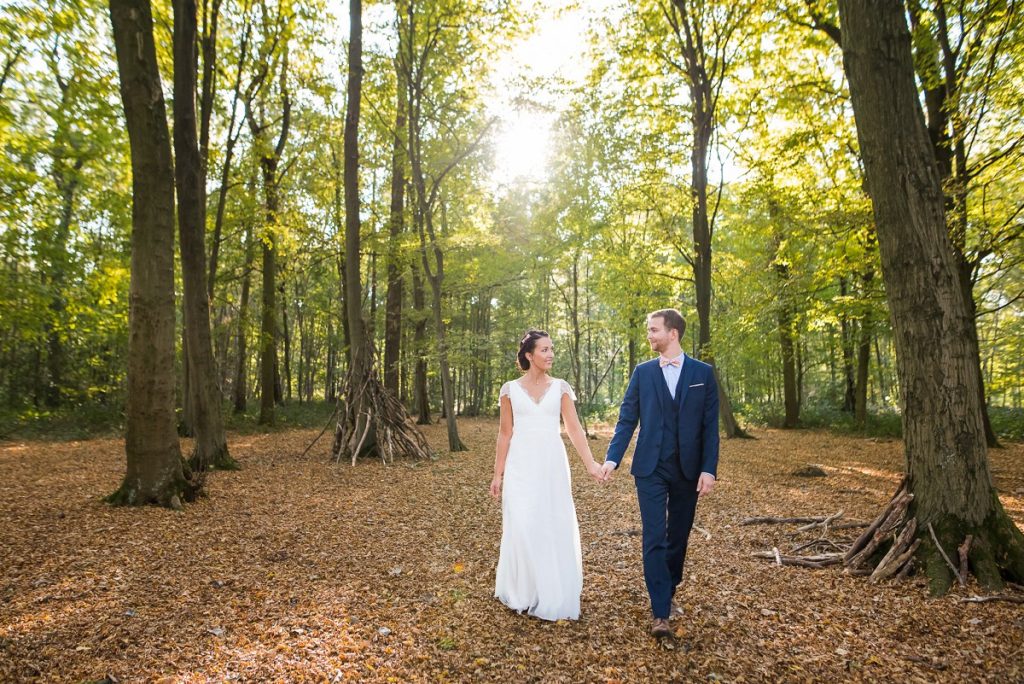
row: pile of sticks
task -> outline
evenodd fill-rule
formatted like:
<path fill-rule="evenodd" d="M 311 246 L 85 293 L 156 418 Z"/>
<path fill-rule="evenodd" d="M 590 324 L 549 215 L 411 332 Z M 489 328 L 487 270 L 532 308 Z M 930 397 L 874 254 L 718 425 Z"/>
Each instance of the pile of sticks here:
<path fill-rule="evenodd" d="M 904 578 L 914 569 L 914 554 L 921 541 L 916 537 L 917 527 L 916 518 L 907 519 L 907 509 L 913 499 L 913 494 L 908 491 L 906 480 L 904 480 L 893 498 L 886 507 L 850 548 L 842 561 L 848 573 L 863 575 L 870 575 L 870 579 L 877 582 L 894 576 L 898 579 Z M 882 544 L 891 541 L 891 547 L 872 569 L 869 562 L 877 553 Z"/>
<path fill-rule="evenodd" d="M 748 518 L 740 522 L 741 525 L 769 524 L 800 524 L 798 528 L 788 535 L 792 537 L 821 528 L 820 536 L 813 540 L 796 545 L 788 555 L 781 552 L 778 547 L 773 547 L 771 551 L 757 552 L 753 556 L 775 561 L 777 565 L 787 565 L 814 568 L 823 568 L 843 562 L 848 546 L 827 538 L 830 530 L 866 527 L 867 523 L 852 521 L 837 522 L 844 516 L 845 511 L 841 510 L 831 515 L 820 517 L 795 517 L 791 518 L 761 517 Z M 814 553 L 797 555 L 809 551 Z"/>
<path fill-rule="evenodd" d="M 891 501 L 873 522 L 836 522 L 844 515 L 842 510 L 829 516 L 813 518 L 747 518 L 741 525 L 803 523 L 790 536 L 821 528 L 823 532 L 819 538 L 794 547 L 789 555 L 783 555 L 776 546 L 770 551 L 757 552 L 753 556 L 775 561 L 779 565 L 789 565 L 814 568 L 842 565 L 848 573 L 868 576 L 875 582 L 894 577 L 901 580 L 914 569 L 914 555 L 920 543 L 917 533 L 917 520 L 907 517 L 907 510 L 913 498 L 904 480 Z M 858 538 L 851 542 L 837 542 L 827 538 L 828 530 L 866 528 Z M 877 563 L 871 564 L 886 543 L 891 546 Z M 810 555 L 795 555 L 809 550 L 818 552 Z"/>
<path fill-rule="evenodd" d="M 412 458 L 430 458 L 432 454 L 424 436 L 417 427 L 399 399 L 384 387 L 375 369 L 371 369 L 368 373 L 356 375 L 350 368 L 342 392 L 343 401 L 331 452 L 335 461 L 350 460 L 353 466 L 360 455 L 376 453 L 385 464 L 393 461 L 396 454 Z"/>

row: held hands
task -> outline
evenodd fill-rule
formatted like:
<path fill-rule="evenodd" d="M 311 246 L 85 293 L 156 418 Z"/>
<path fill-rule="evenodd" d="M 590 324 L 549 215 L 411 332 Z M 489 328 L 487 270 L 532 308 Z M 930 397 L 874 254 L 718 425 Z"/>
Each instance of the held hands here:
<path fill-rule="evenodd" d="M 601 483 L 605 482 L 607 478 L 605 476 L 602 467 L 592 460 L 587 466 L 587 470 L 590 476 L 594 478 L 597 482 Z"/>

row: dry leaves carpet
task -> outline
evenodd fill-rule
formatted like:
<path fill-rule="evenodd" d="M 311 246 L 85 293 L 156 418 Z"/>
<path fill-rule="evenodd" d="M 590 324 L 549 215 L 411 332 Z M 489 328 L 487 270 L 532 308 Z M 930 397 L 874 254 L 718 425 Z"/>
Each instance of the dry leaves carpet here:
<path fill-rule="evenodd" d="M 971 585 L 939 600 L 928 598 L 920 582 L 874 585 L 836 570 L 781 567 L 751 555 L 777 545 L 783 553 L 817 533 L 788 536 L 796 526 L 739 526 L 749 516 L 817 516 L 845 510 L 844 519 L 869 520 L 887 502 L 898 482 L 902 444 L 810 432 L 758 431 L 756 441 L 723 441 L 719 487 L 698 508 L 697 523 L 712 535 L 693 534 L 681 598 L 688 616 L 675 620 L 676 639 L 658 644 L 647 635 L 648 607 L 641 572 L 639 522 L 632 479 L 622 471 L 604 487 L 590 481 L 573 454 L 574 485 L 584 551 L 585 583 L 580 621 L 551 623 L 511 613 L 491 597 L 501 522 L 499 505 L 487 496 L 496 426 L 493 420 L 465 421 L 460 428 L 471 451 L 420 463 L 334 465 L 327 462 L 328 437 L 302 459 L 299 455 L 317 431 L 233 437 L 230 448 L 245 470 L 209 476 L 209 497 L 180 511 L 112 508 L 99 500 L 118 486 L 125 465 L 121 441 L 0 444 L 0 680 L 7 681 L 636 681 L 759 680 L 1024 681 L 1024 606 L 1010 603 L 963 603 L 978 587 Z M 1024 445 L 1013 445 L 990 456 L 1004 504 L 1019 523 L 1024 522 Z M 828 472 L 825 478 L 797 478 L 792 471 L 812 462 Z M 436 450 L 445 447 L 444 426 L 433 426 L 427 434 Z M 608 442 L 606 434 L 592 444 L 600 456 Z M 855 529 L 833 532 L 835 539 L 856 537 Z"/>

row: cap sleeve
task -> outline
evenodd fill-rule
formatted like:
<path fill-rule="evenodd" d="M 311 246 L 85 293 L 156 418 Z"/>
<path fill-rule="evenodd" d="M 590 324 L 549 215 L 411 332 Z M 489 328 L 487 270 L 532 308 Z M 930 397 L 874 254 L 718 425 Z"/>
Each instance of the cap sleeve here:
<path fill-rule="evenodd" d="M 510 382 L 506 382 L 500 387 L 499 398 L 499 405 L 500 407 L 501 398 L 506 396 L 510 396 Z"/>
<path fill-rule="evenodd" d="M 573 390 L 567 381 L 563 380 L 559 380 L 561 387 L 561 394 L 568 394 L 570 398 L 573 402 L 577 402 L 577 398 Z"/>

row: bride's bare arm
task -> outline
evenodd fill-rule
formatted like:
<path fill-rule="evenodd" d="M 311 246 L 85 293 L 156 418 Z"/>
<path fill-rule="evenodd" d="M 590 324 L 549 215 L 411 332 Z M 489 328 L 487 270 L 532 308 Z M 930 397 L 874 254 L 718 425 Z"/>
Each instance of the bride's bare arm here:
<path fill-rule="evenodd" d="M 500 398 L 499 421 L 499 428 L 496 447 L 496 453 L 493 478 L 490 487 L 490 494 L 499 499 L 501 492 L 501 484 L 513 429 L 513 418 L 509 396 L 505 395 Z"/>
<path fill-rule="evenodd" d="M 567 393 L 563 393 L 561 400 L 561 415 L 569 438 L 591 476 L 600 481 L 604 479 L 600 467 L 594 460 L 588 440 L 581 426 L 573 400 Z"/>

